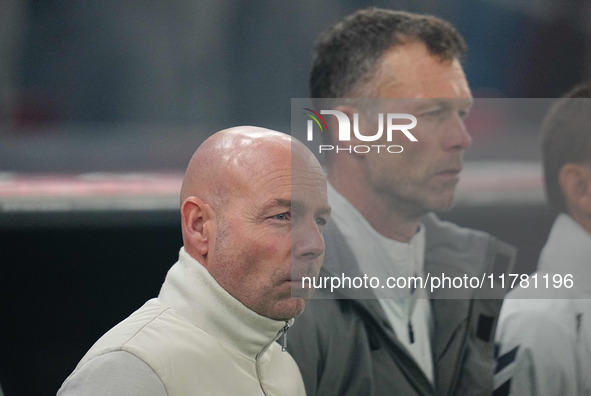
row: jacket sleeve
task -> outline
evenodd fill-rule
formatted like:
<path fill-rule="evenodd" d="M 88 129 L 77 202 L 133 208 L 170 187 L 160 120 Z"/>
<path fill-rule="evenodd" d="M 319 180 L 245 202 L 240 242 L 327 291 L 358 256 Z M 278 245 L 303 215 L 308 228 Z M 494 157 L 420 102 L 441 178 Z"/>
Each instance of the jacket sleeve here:
<path fill-rule="evenodd" d="M 80 395 L 91 396 L 123 394 L 133 396 L 166 396 L 167 393 L 162 382 L 150 367 L 140 359 L 127 351 L 116 351 L 95 357 L 79 368 L 67 378 L 58 392 L 57 396 L 76 396 Z"/>
<path fill-rule="evenodd" d="M 497 357 L 497 365 L 494 378 L 495 396 L 511 395 L 538 396 L 578 396 L 577 386 L 576 347 L 568 335 L 568 330 L 564 328 L 565 324 L 558 321 L 552 317 L 558 313 L 545 310 L 539 310 L 534 307 L 540 305 L 540 300 L 507 300 L 503 309 L 496 338 L 499 350 Z M 523 309 L 529 305 L 534 309 Z M 515 309 L 516 305 L 522 309 Z"/>

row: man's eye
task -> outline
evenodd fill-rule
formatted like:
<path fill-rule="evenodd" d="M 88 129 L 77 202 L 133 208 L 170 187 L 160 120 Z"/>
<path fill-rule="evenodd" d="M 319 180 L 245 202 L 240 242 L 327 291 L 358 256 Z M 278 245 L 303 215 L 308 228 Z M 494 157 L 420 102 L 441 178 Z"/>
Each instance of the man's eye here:
<path fill-rule="evenodd" d="M 431 111 L 422 114 L 421 116 L 423 117 L 430 118 L 436 118 L 442 116 L 447 111 L 444 109 L 439 109 Z"/>
<path fill-rule="evenodd" d="M 289 218 L 289 213 L 285 212 L 286 213 L 281 213 L 273 216 L 274 219 L 281 220 L 288 220 Z"/>
<path fill-rule="evenodd" d="M 327 224 L 327 220 L 321 217 L 320 217 L 316 219 L 316 223 L 321 226 L 325 226 Z"/>

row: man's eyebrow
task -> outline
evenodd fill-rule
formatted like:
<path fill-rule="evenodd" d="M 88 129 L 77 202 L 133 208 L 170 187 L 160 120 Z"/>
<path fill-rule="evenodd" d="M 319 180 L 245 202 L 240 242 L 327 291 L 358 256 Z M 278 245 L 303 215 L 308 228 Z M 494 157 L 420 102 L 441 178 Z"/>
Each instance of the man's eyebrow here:
<path fill-rule="evenodd" d="M 301 203 L 287 199 L 284 199 L 278 198 L 273 200 L 273 204 L 269 205 L 272 207 L 276 207 L 274 206 L 289 208 L 292 210 L 296 211 L 301 209 L 305 206 Z"/>
<path fill-rule="evenodd" d="M 428 99 L 420 99 L 416 106 L 416 110 L 423 110 L 434 106 L 439 107 L 446 108 L 458 107 L 457 103 L 461 107 L 471 107 L 473 104 L 473 98 L 430 98 Z"/>
<path fill-rule="evenodd" d="M 286 208 L 291 208 L 292 205 L 292 201 L 288 199 L 277 198 L 271 200 L 264 206 L 264 210 L 269 210 L 273 208 L 279 207 Z"/>
<path fill-rule="evenodd" d="M 292 207 L 292 201 L 288 199 L 285 199 L 277 198 L 273 200 L 271 206 Z"/>
<path fill-rule="evenodd" d="M 274 199 L 265 207 L 267 210 L 276 207 L 280 207 L 289 208 L 296 211 L 305 207 L 305 205 L 296 201 L 294 201 L 287 199 L 278 198 Z M 316 213 L 316 215 L 330 215 L 332 210 L 331 206 L 327 206 L 319 209 Z"/>
<path fill-rule="evenodd" d="M 329 216 L 332 210 L 330 206 L 323 206 L 315 211 L 314 214 L 316 216 Z M 296 201 L 292 201 L 291 204 L 292 210 L 297 212 L 299 210 L 304 210 L 307 206 L 303 203 L 301 203 Z"/>
<path fill-rule="evenodd" d="M 319 215 L 323 215 L 330 216 L 332 209 L 329 205 L 318 210 L 316 214 Z"/>
<path fill-rule="evenodd" d="M 418 111 L 427 109 L 431 107 L 451 107 L 449 101 L 449 100 L 438 98 L 434 98 L 436 99 L 422 99 L 417 103 L 416 108 Z"/>

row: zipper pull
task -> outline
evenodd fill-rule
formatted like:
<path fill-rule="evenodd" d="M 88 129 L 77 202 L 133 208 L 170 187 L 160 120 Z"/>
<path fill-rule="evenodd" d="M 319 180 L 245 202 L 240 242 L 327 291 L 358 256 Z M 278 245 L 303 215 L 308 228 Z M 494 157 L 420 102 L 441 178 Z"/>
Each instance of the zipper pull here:
<path fill-rule="evenodd" d="M 286 320 L 286 323 L 282 330 L 282 352 L 285 352 L 287 347 L 287 332 L 290 327 L 290 325 Z"/>
<path fill-rule="evenodd" d="M 411 344 L 414 344 L 414 333 L 412 323 L 409 319 L 408 326 L 409 340 Z"/>

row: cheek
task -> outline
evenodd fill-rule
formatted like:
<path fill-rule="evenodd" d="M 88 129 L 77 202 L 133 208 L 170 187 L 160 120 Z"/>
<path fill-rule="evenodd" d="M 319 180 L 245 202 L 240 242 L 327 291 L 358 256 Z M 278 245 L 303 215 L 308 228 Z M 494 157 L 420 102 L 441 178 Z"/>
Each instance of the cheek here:
<path fill-rule="evenodd" d="M 241 255 L 237 259 L 242 260 L 245 265 L 245 273 L 261 280 L 269 277 L 274 278 L 276 274 L 285 271 L 285 267 L 289 267 L 291 240 L 290 238 L 273 238 L 268 235 L 253 238 L 243 242 L 241 250 Z"/>
<path fill-rule="evenodd" d="M 405 149 L 402 153 L 395 154 L 391 153 L 377 153 L 372 156 L 370 161 L 369 176 L 373 178 L 396 178 L 408 173 L 413 167 L 414 159 L 416 155 L 416 150 L 412 149 Z"/>
<path fill-rule="evenodd" d="M 401 155 L 400 161 L 405 168 L 419 173 L 423 170 L 429 168 L 430 164 L 435 161 L 437 154 L 435 150 L 433 150 L 433 142 L 423 140 L 411 144 L 407 144 L 404 151 Z"/>

